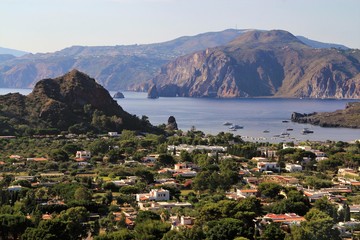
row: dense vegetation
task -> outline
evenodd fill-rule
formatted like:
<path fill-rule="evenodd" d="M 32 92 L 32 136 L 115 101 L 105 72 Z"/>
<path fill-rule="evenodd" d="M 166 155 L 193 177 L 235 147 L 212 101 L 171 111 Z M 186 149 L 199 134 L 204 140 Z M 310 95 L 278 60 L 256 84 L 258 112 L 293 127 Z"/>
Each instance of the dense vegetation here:
<path fill-rule="evenodd" d="M 305 239 L 338 239 L 339 233 L 331 227 L 336 223 L 350 218 L 346 205 L 360 202 L 357 188 L 353 188 L 353 193 L 345 195 L 348 199 L 343 211 L 337 211 L 335 204 L 324 198 L 312 203 L 296 188 L 267 181 L 260 183 L 258 187 L 262 197 L 258 198 L 252 197 L 236 200 L 229 199 L 225 197 L 227 191 L 249 187 L 239 172 L 246 164 L 248 169 L 256 166 L 251 157 L 262 156 L 259 147 L 267 147 L 278 150 L 279 162 L 290 162 L 310 155 L 307 151 L 296 149 L 282 149 L 282 144 L 265 144 L 244 142 L 241 138 L 230 133 L 220 133 L 214 137 L 195 130 L 184 133 L 180 131 L 168 132 L 169 136 L 151 134 L 139 135 L 134 131 L 124 130 L 120 136 L 113 138 L 88 134 L 81 136 L 22 137 L 13 139 L 1 139 L 0 168 L 2 174 L 0 198 L 0 220 L 2 224 L 0 231 L 2 239 L 81 239 L 91 235 L 97 240 L 114 239 L 267 239 Z M 298 179 L 302 185 L 316 188 L 333 186 L 334 181 L 333 177 L 339 167 L 356 167 L 360 165 L 360 144 L 350 144 L 342 142 L 306 143 L 317 149 L 324 151 L 329 157 L 318 164 L 310 161 L 305 167 L 305 171 L 291 174 Z M 192 204 L 192 208 L 182 208 L 176 207 L 169 210 L 139 211 L 135 221 L 135 226 L 129 227 L 123 214 L 117 215 L 121 210 L 130 207 L 138 208 L 133 194 L 147 192 L 151 189 L 161 187 L 170 191 L 172 201 L 186 201 Z M 286 230 L 273 223 L 261 229 L 255 220 L 267 213 L 289 213 L 296 213 L 308 220 Z M 198 174 L 192 178 L 176 176 L 176 185 L 156 185 L 155 180 L 172 177 L 169 173 L 158 173 L 159 168 L 170 167 L 179 162 L 188 162 L 198 165 Z M 202 150 L 197 150 L 190 152 L 182 151 L 178 156 L 167 150 L 167 146 L 172 144 L 215 145 L 226 146 L 233 155 L 229 158 L 223 158 L 220 153 L 210 155 Z M 182 228 L 171 231 L 170 216 L 189 216 L 196 219 L 192 228 Z M 79 150 L 91 150 L 92 156 L 87 165 L 80 165 L 74 159 L 74 153 Z M 112 181 L 124 179 L 134 175 L 138 180 L 131 186 L 118 186 Z M 144 157 L 152 154 L 158 154 L 158 160 L 152 165 L 142 164 Z M 47 161 L 30 161 L 25 158 L 46 157 Z M 23 186 L 20 191 L 8 191 L 8 186 Z M 56 177 L 44 176 L 42 173 L 64 173 Z M 32 176 L 35 178 L 18 180 L 22 176 Z M 252 172 L 252 176 L 260 177 L 261 173 Z M 17 154 L 20 158 L 8 157 Z"/>

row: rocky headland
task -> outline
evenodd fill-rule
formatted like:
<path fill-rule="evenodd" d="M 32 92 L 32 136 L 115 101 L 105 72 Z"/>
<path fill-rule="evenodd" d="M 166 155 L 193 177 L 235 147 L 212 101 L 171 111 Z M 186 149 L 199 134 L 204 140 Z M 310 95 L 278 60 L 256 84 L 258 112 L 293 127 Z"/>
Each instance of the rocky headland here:
<path fill-rule="evenodd" d="M 360 128 L 360 102 L 352 102 L 347 104 L 345 109 L 341 110 L 338 110 L 334 112 L 316 112 L 307 114 L 303 113 L 298 113 L 296 112 L 292 113 L 291 120 L 294 122 L 311 124 L 316 125 L 323 127 L 335 127 L 356 128 Z"/>

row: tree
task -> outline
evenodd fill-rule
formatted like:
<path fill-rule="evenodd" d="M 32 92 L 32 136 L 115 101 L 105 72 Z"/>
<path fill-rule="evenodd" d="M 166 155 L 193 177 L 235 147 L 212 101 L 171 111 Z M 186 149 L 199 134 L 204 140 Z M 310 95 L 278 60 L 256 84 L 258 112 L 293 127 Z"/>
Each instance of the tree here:
<path fill-rule="evenodd" d="M 66 152 L 63 150 L 59 149 L 55 149 L 55 150 L 50 151 L 49 156 L 52 160 L 59 162 L 65 162 L 69 160 L 69 156 L 68 156 L 67 152 Z"/>
<path fill-rule="evenodd" d="M 321 211 L 316 208 L 312 208 L 305 216 L 305 219 L 308 220 L 301 223 L 300 227 L 291 227 L 291 237 L 287 237 L 286 239 L 297 240 L 309 239 L 310 240 L 340 240 L 341 238 L 339 237 L 340 233 L 337 229 L 333 229 L 334 222 L 332 218 L 326 213 Z"/>
<path fill-rule="evenodd" d="M 133 240 L 134 238 L 133 234 L 130 230 L 126 229 L 122 229 L 117 231 L 103 235 L 97 236 L 93 239 L 95 240 Z"/>
<path fill-rule="evenodd" d="M 278 184 L 270 182 L 263 182 L 259 184 L 258 188 L 262 195 L 263 195 L 266 197 L 273 199 L 277 197 L 280 192 L 282 188 L 282 186 Z"/>
<path fill-rule="evenodd" d="M 211 240 L 228 239 L 233 239 L 236 237 L 244 236 L 247 237 L 252 237 L 253 235 L 253 228 L 249 228 L 242 220 L 230 218 L 226 218 L 218 220 L 212 221 L 208 223 L 209 229 L 209 230 L 206 234 L 207 238 L 205 238 Z"/>
<path fill-rule="evenodd" d="M 74 200 L 81 202 L 87 203 L 91 201 L 92 199 L 92 193 L 87 188 L 83 187 L 80 187 L 76 189 L 74 193 Z"/>
<path fill-rule="evenodd" d="M 154 182 L 154 175 L 151 171 L 144 169 L 139 169 L 135 171 L 135 176 L 138 176 L 139 177 L 148 184 L 149 184 Z"/>
<path fill-rule="evenodd" d="M 165 223 L 159 220 L 147 220 L 136 224 L 134 231 L 135 239 L 140 240 L 157 240 L 162 239 L 163 235 L 170 230 L 170 226 L 171 227 L 169 223 Z"/>
<path fill-rule="evenodd" d="M 148 220 L 161 220 L 161 219 L 160 215 L 151 211 L 140 211 L 137 216 L 135 221 L 136 223 L 140 223 Z"/>
<path fill-rule="evenodd" d="M 24 216 L 18 214 L 14 215 L 10 214 L 1 214 L 0 217 L 0 221 L 1 225 L 0 230 L 0 238 L 3 239 L 18 239 L 18 238 L 26 229 L 26 228 L 31 226 L 31 221 Z"/>
<path fill-rule="evenodd" d="M 172 156 L 168 154 L 160 154 L 157 161 L 163 166 L 169 166 L 175 164 L 175 160 L 174 160 L 173 156 Z"/>
<path fill-rule="evenodd" d="M 266 225 L 265 229 L 261 235 L 261 239 L 264 240 L 272 240 L 276 239 L 277 240 L 281 240 L 285 238 L 285 232 L 280 229 L 280 224 L 275 223 L 271 223 L 271 224 Z"/>
<path fill-rule="evenodd" d="M 316 200 L 314 204 L 314 207 L 319 210 L 325 213 L 331 217 L 334 219 L 332 220 L 337 220 L 338 215 L 337 212 L 337 207 L 332 203 L 325 197 L 322 198 L 317 200 Z"/>

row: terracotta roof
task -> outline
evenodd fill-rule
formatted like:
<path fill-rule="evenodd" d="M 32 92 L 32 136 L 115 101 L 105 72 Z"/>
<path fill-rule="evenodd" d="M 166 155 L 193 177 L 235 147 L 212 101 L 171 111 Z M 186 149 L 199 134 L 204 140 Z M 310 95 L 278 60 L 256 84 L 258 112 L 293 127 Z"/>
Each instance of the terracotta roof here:
<path fill-rule="evenodd" d="M 266 215 L 265 214 L 264 218 L 269 218 L 273 220 L 275 222 L 284 222 L 305 221 L 305 218 L 298 215 L 294 213 L 278 214 L 270 213 Z"/>
<path fill-rule="evenodd" d="M 52 215 L 48 214 L 43 214 L 42 217 L 43 220 L 48 220 L 52 219 Z"/>
<path fill-rule="evenodd" d="M 239 190 L 243 193 L 255 193 L 259 191 L 256 189 L 241 189 L 243 190 Z"/>

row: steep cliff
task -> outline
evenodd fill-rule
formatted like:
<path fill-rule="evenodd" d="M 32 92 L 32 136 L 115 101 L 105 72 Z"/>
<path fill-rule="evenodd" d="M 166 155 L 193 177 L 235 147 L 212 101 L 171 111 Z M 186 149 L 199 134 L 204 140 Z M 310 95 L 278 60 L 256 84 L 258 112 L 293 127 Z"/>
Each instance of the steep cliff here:
<path fill-rule="evenodd" d="M 287 97 L 336 98 L 360 98 L 360 50 L 316 49 L 309 47 L 289 32 L 278 30 L 272 31 L 249 31 L 223 47 L 211 48 L 178 58 L 163 67 L 159 75 L 153 78 L 152 82 L 156 84 L 160 96 L 218 97 L 226 98 L 233 97 L 255 97 L 264 96 Z"/>

